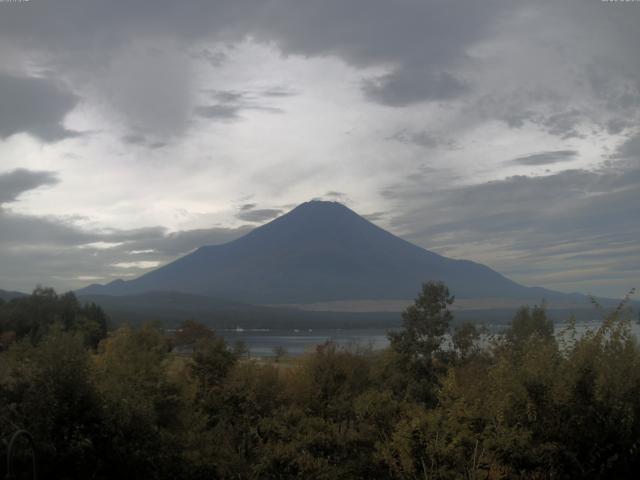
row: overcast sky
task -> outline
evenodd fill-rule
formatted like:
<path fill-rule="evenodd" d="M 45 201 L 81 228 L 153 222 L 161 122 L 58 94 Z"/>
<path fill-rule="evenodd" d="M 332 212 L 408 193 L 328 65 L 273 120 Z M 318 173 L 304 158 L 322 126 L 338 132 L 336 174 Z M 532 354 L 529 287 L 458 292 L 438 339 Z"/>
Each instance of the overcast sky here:
<path fill-rule="evenodd" d="M 390 231 L 439 254 L 482 262 L 523 284 L 620 297 L 640 281 L 640 3 L 593 0 L 557 1 L 471 0 L 137 0 L 33 0 L 17 3 L 0 0 L 0 289 L 31 290 L 38 282 L 61 290 L 138 275 L 202 245 L 230 241 L 310 198 L 338 200 Z"/>

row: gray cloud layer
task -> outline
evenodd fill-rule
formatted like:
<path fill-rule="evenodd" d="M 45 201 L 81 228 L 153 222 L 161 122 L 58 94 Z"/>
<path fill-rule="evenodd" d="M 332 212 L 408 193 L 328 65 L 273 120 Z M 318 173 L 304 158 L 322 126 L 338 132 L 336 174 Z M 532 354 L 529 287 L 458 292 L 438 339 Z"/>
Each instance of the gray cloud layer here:
<path fill-rule="evenodd" d="M 352 144 L 323 137 L 322 123 L 314 139 L 300 137 L 311 157 L 333 140 L 348 159 L 361 155 L 371 163 L 365 168 L 326 168 L 353 177 L 354 191 L 327 192 L 326 198 L 349 199 L 386 180 L 390 170 L 396 180 L 380 192 L 385 204 L 373 206 L 370 219 L 389 220 L 393 228 L 423 245 L 449 254 L 484 260 L 508 273 L 523 274 L 523 263 L 538 276 L 530 280 L 547 285 L 580 284 L 580 277 L 630 283 L 637 260 L 640 137 L 637 131 L 640 120 L 640 8 L 630 2 L 569 1 L 515 2 L 508 0 L 367 0 L 302 2 L 298 0 L 139 1 L 61 0 L 0 5 L 0 140 L 24 132 L 48 144 L 80 135 L 65 126 L 65 119 L 87 103 L 106 118 L 122 146 L 146 154 L 159 164 L 186 165 L 184 177 L 193 176 L 208 160 L 199 157 L 200 139 L 189 136 L 197 124 L 237 130 L 228 142 L 255 138 L 237 134 L 250 112 L 288 113 L 281 107 L 307 85 L 251 86 L 233 84 L 246 65 L 237 67 L 231 80 L 203 91 L 197 79 L 218 80 L 221 69 L 233 63 L 238 43 L 259 44 L 286 57 L 341 60 L 360 75 L 351 86 L 362 110 Z M 144 261 L 164 262 L 203 244 L 230 240 L 248 229 L 205 229 L 170 233 L 162 227 L 133 230 L 86 230 L 59 218 L 19 214 L 5 205 L 0 211 L 0 266 L 4 279 L 22 278 L 14 288 L 41 281 L 44 270 L 65 278 L 97 276 L 110 278 L 122 270 L 111 265 Z M 314 172 L 333 189 L 332 176 L 283 144 L 273 151 L 246 150 L 296 159 L 296 168 L 252 167 L 250 176 L 280 188 Z M 550 169 L 547 176 L 522 175 L 505 178 L 498 170 L 490 183 L 473 178 L 483 157 L 473 158 L 465 166 L 451 167 L 453 150 L 471 158 L 480 140 L 464 143 L 467 133 L 489 131 L 499 170 L 526 172 Z M 0 204 L 11 204 L 25 192 L 57 182 L 55 174 L 27 169 L 0 174 Z M 282 210 L 248 204 L 229 215 L 256 224 L 278 216 Z M 318 90 L 298 107 L 298 115 L 311 118 L 328 113 L 312 105 L 336 102 L 331 91 Z M 222 149 L 217 156 L 234 179 L 244 160 Z M 118 167 L 111 148 L 102 145 L 88 151 L 104 160 L 104 171 Z M 517 143 L 523 130 L 533 132 L 541 144 L 530 142 L 503 155 L 500 148 Z M 595 156 L 613 152 L 608 162 L 596 168 L 594 160 L 580 157 L 592 150 Z M 210 75 L 192 69 L 191 59 L 203 63 Z M 319 194 L 300 182 L 298 196 Z M 175 139 L 194 141 L 187 146 L 170 151 Z M 384 148 L 377 150 L 380 139 L 388 139 Z M 52 153 L 43 149 L 29 158 Z M 275 198 L 266 205 L 284 204 Z"/>
<path fill-rule="evenodd" d="M 213 121 L 233 121 L 241 118 L 240 113 L 243 111 L 253 110 L 274 113 L 284 113 L 281 109 L 266 104 L 263 100 L 264 97 L 285 97 L 292 96 L 294 93 L 281 89 L 269 89 L 257 93 L 253 92 L 230 90 L 216 90 L 211 92 L 211 97 L 219 103 L 211 105 L 200 105 L 195 108 L 196 114 Z"/>
<path fill-rule="evenodd" d="M 465 92 L 466 88 L 462 82 L 447 72 L 442 72 L 433 74 L 428 71 L 416 71 L 408 68 L 364 82 L 363 89 L 368 97 L 380 103 L 391 106 L 400 107 L 423 101 L 440 100 L 455 98 Z"/>
<path fill-rule="evenodd" d="M 450 99 L 466 91 L 465 83 L 450 72 L 463 57 L 469 45 L 487 35 L 497 12 L 504 13 L 513 8 L 505 1 L 464 2 L 454 8 L 445 0 L 388 2 L 384 0 L 327 1 L 316 4 L 285 0 L 266 2 L 255 0 L 234 0 L 174 2 L 144 0 L 129 4 L 111 1 L 108 5 L 98 0 L 61 0 L 56 2 L 36 2 L 24 8 L 15 8 L 0 17 L 0 35 L 20 49 L 32 49 L 50 57 L 53 70 L 90 81 L 102 90 L 106 99 L 135 127 L 153 129 L 164 135 L 180 134 L 186 127 L 190 101 L 186 90 L 189 78 L 186 68 L 158 39 L 172 38 L 187 45 L 197 40 L 232 42 L 241 40 L 247 36 L 275 45 L 286 53 L 316 56 L 335 55 L 357 66 L 386 66 L 389 72 L 363 83 L 363 92 L 374 101 L 393 106 L 401 106 L 416 102 Z M 30 131 L 47 141 L 64 137 L 68 132 L 58 126 L 60 117 L 73 106 L 74 98 L 57 92 L 48 96 L 42 123 L 29 124 L 33 117 L 0 130 L 0 134 Z M 196 113 L 211 119 L 232 119 L 236 113 L 229 105 L 200 106 Z M 23 90 L 29 88 L 40 98 L 45 88 L 34 80 L 7 86 L 20 94 L 12 98 L 26 99 L 28 95 Z M 205 49 L 194 56 L 204 56 L 215 65 L 220 65 L 224 58 Z M 136 40 L 151 39 L 156 47 L 136 48 Z M 282 89 L 274 92 L 274 98 L 292 93 Z"/>
<path fill-rule="evenodd" d="M 49 185 L 53 185 L 59 182 L 54 172 L 40 171 L 32 171 L 24 169 L 17 169 L 10 172 L 0 173 L 0 206 L 5 203 L 14 202 L 24 192 L 35 189 L 41 186 Z"/>
<path fill-rule="evenodd" d="M 635 158 L 617 162 L 595 171 L 569 170 L 542 177 L 519 176 L 427 194 L 418 187 L 398 185 L 385 193 L 398 204 L 410 204 L 414 207 L 392 218 L 393 225 L 418 244 L 455 257 L 473 256 L 507 274 L 517 276 L 526 274 L 532 283 L 558 288 L 566 288 L 565 284 L 580 285 L 582 290 L 611 287 L 609 291 L 623 292 L 635 285 L 640 259 L 640 210 L 636 207 L 640 196 L 640 155 Z"/>
<path fill-rule="evenodd" d="M 78 97 L 63 89 L 53 81 L 43 78 L 21 77 L 0 74 L 0 138 L 5 138 L 18 133 L 27 132 L 45 141 L 55 141 L 76 135 L 77 133 L 65 129 L 62 123 L 66 114 L 70 112 L 78 102 Z"/>
<path fill-rule="evenodd" d="M 144 0 L 129 4 L 90 0 L 61 0 L 53 2 L 36 2 L 24 8 L 13 8 L 0 18 L 0 35 L 18 48 L 33 49 L 50 57 L 53 72 L 73 72 L 106 90 L 105 97 L 136 127 L 153 129 L 164 135 L 180 134 L 187 128 L 191 99 L 188 92 L 189 70 L 172 54 L 199 40 L 232 43 L 248 37 L 277 46 L 284 53 L 311 56 L 336 56 L 357 67 L 383 67 L 387 73 L 373 76 L 362 84 L 363 93 L 373 102 L 398 107 L 424 102 L 453 100 L 477 89 L 464 66 L 482 66 L 469 51 L 476 45 L 493 38 L 499 29 L 527 15 L 534 20 L 520 28 L 522 37 L 535 37 L 539 26 L 568 25 L 563 38 L 552 29 L 546 43 L 576 65 L 574 81 L 598 98 L 600 106 L 616 115 L 600 119 L 604 128 L 617 133 L 627 126 L 640 101 L 637 81 L 640 63 L 634 56 L 633 45 L 638 45 L 637 12 L 625 6 L 579 2 L 543 2 L 525 5 L 505 0 L 459 1 L 453 5 L 447 0 L 414 1 L 354 0 L 347 3 L 337 0 L 309 3 L 292 0 L 234 0 L 174 2 Z M 473 109 L 516 128 L 528 121 L 563 139 L 579 137 L 578 125 L 593 116 L 592 108 L 559 102 L 550 84 L 556 80 L 550 66 L 542 64 L 549 92 L 540 92 L 540 85 L 511 94 L 510 89 L 484 95 Z M 48 141 L 70 134 L 59 127 L 59 118 L 74 105 L 74 98 L 59 91 L 47 96 L 39 125 L 30 118 L 9 124 L 7 119 L 0 120 L 0 136 L 27 130 Z M 238 98 L 222 98 L 219 104 L 198 106 L 195 113 L 212 120 L 237 118 Z M 19 84 L 7 76 L 4 81 L 17 95 L 7 97 L 26 99 L 25 89 L 32 91 L 33 97 L 42 97 L 48 87 L 33 79 Z M 585 30 L 599 35 L 601 49 L 589 54 L 594 58 L 586 59 L 579 41 L 571 44 L 573 36 L 584 35 Z M 205 49 L 193 54 L 220 66 L 226 55 Z M 145 47 L 129 47 L 143 38 L 149 41 Z M 534 56 L 527 59 L 532 65 L 541 60 Z"/>
<path fill-rule="evenodd" d="M 249 232 L 252 227 L 230 228 L 217 228 L 172 232 L 160 227 L 131 230 L 94 231 L 80 228 L 61 219 L 17 214 L 6 210 L 0 210 L 0 270 L 2 274 L 0 287 L 11 288 L 27 291 L 44 281 L 65 285 L 81 285 L 95 282 L 105 282 L 128 276 L 132 271 L 136 275 L 153 266 L 164 264 L 201 246 L 228 242 Z M 126 270 L 119 265 L 131 264 L 133 268 Z"/>
<path fill-rule="evenodd" d="M 542 152 L 516 158 L 509 162 L 520 165 L 530 165 L 535 166 L 552 164 L 574 160 L 578 154 L 578 152 L 574 150 L 560 150 L 558 151 L 552 151 Z"/>
<path fill-rule="evenodd" d="M 280 209 L 254 209 L 252 204 L 242 205 L 240 212 L 237 213 L 236 218 L 242 220 L 251 222 L 260 223 L 270 220 L 278 216 L 284 212 Z"/>
<path fill-rule="evenodd" d="M 168 262 L 201 246 L 228 242 L 248 233 L 253 227 L 200 229 L 174 232 L 168 232 L 164 227 L 156 227 L 126 230 L 92 230 L 81 228 L 64 219 L 32 215 L 18 214 L 7 208 L 0 208 L 0 281 L 7 282 L 11 279 L 11 284 L 0 286 L 28 291 L 47 278 L 65 284 L 87 283 L 82 278 L 108 281 L 127 274 L 118 264 L 150 262 L 155 265 Z M 30 171 L 23 168 L 5 173 L 0 173 L 0 204 L 10 205 L 23 193 L 47 185 L 58 184 L 58 178 L 52 172 Z M 145 268 L 135 268 L 138 273 Z"/>

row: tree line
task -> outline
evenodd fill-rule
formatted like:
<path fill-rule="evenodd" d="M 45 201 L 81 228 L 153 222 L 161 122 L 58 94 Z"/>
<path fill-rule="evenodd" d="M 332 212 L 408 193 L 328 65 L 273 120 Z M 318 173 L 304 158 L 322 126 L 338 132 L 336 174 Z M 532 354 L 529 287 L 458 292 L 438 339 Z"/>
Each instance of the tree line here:
<path fill-rule="evenodd" d="M 455 324 L 450 307 L 455 300 L 444 283 L 425 283 L 418 298 L 403 313 L 403 328 L 389 334 L 390 346 L 381 352 L 359 347 L 342 348 L 328 341 L 307 355 L 274 363 L 247 359 L 207 326 L 187 320 L 177 332 L 169 333 L 156 324 L 107 330 L 107 317 L 97 305 L 81 305 L 72 294 L 58 295 L 51 289 L 37 289 L 31 296 L 0 303 L 0 433 L 5 450 L 12 432 L 24 428 L 32 434 L 37 448 L 40 478 L 77 479 L 145 478 L 155 479 L 455 479 L 631 478 L 640 467 L 640 353 L 625 302 L 604 317 L 598 328 L 580 336 L 573 322 L 557 337 L 543 306 L 521 307 L 504 333 L 490 335 L 471 324 Z M 30 478 L 27 447 L 16 450 L 23 478 Z M 179 355 L 176 348 L 187 346 L 191 355 Z"/>

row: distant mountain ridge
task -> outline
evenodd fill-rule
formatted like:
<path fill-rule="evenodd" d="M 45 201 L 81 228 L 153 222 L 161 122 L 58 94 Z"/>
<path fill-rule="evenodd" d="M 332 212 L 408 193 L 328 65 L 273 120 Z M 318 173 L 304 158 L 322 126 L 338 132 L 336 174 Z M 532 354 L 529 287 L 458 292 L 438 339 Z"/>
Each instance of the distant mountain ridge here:
<path fill-rule="evenodd" d="M 0 288 L 0 299 L 7 301 L 11 300 L 15 298 L 19 298 L 27 296 L 27 294 L 21 292 L 13 291 L 9 291 L 1 290 Z"/>
<path fill-rule="evenodd" d="M 210 297 L 172 292 L 148 292 L 146 293 L 122 296 L 98 295 L 79 295 L 80 301 L 84 303 L 90 302 L 98 304 L 106 311 L 114 325 L 126 323 L 131 325 L 140 324 L 150 321 L 160 321 L 167 327 L 177 326 L 186 319 L 194 319 L 220 329 L 234 329 L 241 326 L 245 328 L 272 329 L 310 328 L 377 327 L 398 326 L 400 316 L 386 312 L 365 313 L 351 312 L 310 312 L 289 308 L 254 305 L 226 301 Z"/>
<path fill-rule="evenodd" d="M 106 285 L 92 285 L 77 292 L 82 295 L 131 295 L 157 291 L 168 291 L 208 296 L 252 304 L 281 304 L 373 299 L 413 299 L 423 282 L 429 280 L 443 280 L 458 298 L 486 298 L 497 297 L 539 301 L 543 298 L 574 298 L 583 296 L 563 294 L 540 288 L 522 286 L 488 267 L 471 261 L 451 259 L 426 250 L 395 236 L 370 222 L 338 202 L 313 201 L 302 204 L 280 217 L 229 243 L 204 247 L 131 281 L 117 280 Z"/>

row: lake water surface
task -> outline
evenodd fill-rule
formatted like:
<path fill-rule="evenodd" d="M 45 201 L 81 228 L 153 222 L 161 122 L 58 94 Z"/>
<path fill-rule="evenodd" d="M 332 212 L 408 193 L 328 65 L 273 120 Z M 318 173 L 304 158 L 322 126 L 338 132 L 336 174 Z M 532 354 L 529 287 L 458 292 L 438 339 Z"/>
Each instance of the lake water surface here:
<path fill-rule="evenodd" d="M 274 355 L 274 348 L 283 347 L 289 355 L 297 356 L 314 350 L 316 346 L 331 340 L 340 346 L 370 348 L 377 350 L 386 348 L 389 343 L 387 336 L 389 329 L 373 328 L 370 329 L 289 329 L 285 330 L 273 329 L 244 330 L 240 329 L 230 330 L 222 330 L 218 331 L 232 347 L 238 341 L 243 341 L 250 351 L 251 355 L 257 357 L 268 357 Z M 577 323 L 578 335 L 599 327 L 600 321 Z M 634 322 L 632 326 L 633 333 L 640 338 L 640 325 Z M 488 330 L 495 333 L 505 328 L 504 324 L 499 326 L 488 326 Z M 556 326 L 556 334 L 560 335 L 566 324 L 559 322 Z"/>

